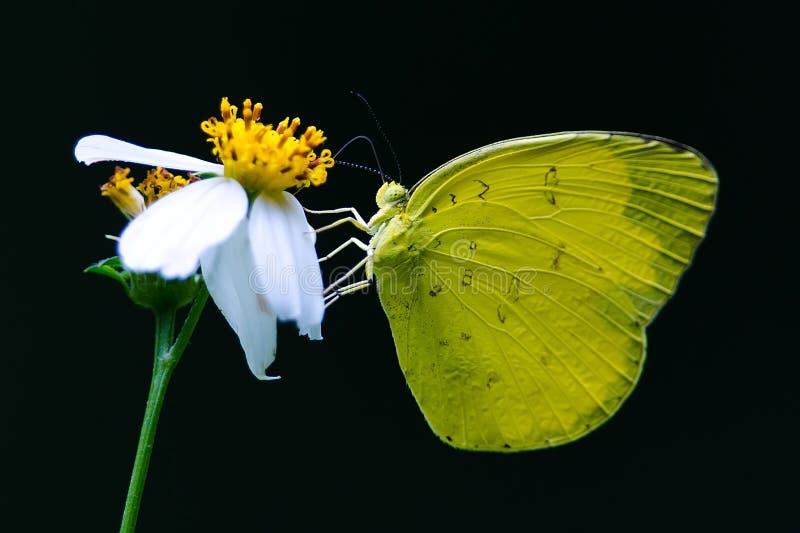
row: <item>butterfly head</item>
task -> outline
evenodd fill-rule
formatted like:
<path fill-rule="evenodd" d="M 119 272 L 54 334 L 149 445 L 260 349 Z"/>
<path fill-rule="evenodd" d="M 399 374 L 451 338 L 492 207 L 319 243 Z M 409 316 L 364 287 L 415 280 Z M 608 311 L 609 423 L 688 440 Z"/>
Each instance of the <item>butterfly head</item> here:
<path fill-rule="evenodd" d="M 377 192 L 376 197 L 376 202 L 379 208 L 381 209 L 398 206 L 398 204 L 405 204 L 407 197 L 407 192 L 406 188 L 393 181 L 384 183 Z"/>
<path fill-rule="evenodd" d="M 379 189 L 376 195 L 376 200 L 379 210 L 368 222 L 368 230 L 372 235 L 386 221 L 399 214 L 404 210 L 408 199 L 408 192 L 406 188 L 393 181 L 391 182 L 385 182 Z"/>

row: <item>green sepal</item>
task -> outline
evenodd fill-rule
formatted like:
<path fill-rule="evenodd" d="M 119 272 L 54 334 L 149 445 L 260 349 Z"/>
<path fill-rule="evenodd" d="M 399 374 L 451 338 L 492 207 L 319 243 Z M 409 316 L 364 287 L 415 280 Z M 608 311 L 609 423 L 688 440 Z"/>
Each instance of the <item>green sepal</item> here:
<path fill-rule="evenodd" d="M 217 177 L 222 177 L 218 174 L 213 172 L 204 172 L 195 174 L 193 174 L 197 177 L 201 179 L 205 179 Z"/>
<path fill-rule="evenodd" d="M 89 273 L 101 275 L 118 281 L 123 287 L 127 294 L 130 288 L 130 279 L 131 273 L 125 270 L 117 256 L 113 256 L 102 260 L 86 268 L 83 273 Z"/>
<path fill-rule="evenodd" d="M 202 282 L 202 276 L 195 274 L 185 279 L 167 280 L 156 274 L 144 274 L 130 273 L 130 286 L 128 294 L 132 301 L 138 305 L 159 311 L 177 310 L 193 301 Z"/>
<path fill-rule="evenodd" d="M 192 302 L 202 281 L 202 275 L 196 274 L 185 279 L 167 280 L 156 274 L 145 274 L 129 272 L 122 264 L 118 257 L 114 256 L 100 261 L 86 268 L 84 272 L 105 276 L 120 282 L 129 298 L 138 305 L 159 311 L 176 310 Z"/>

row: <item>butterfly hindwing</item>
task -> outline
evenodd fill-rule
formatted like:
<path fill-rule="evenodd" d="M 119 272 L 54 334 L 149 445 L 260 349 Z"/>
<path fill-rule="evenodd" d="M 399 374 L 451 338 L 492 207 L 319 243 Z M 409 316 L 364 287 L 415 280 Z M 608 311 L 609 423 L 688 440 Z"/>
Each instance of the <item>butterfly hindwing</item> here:
<path fill-rule="evenodd" d="M 711 166 L 697 153 L 673 143 L 644 136 L 598 132 L 578 132 L 503 141 L 463 155 L 434 171 L 414 189 L 404 215 L 394 218 L 377 241 L 374 262 L 380 297 L 392 327 L 401 368 L 429 424 L 441 438 L 457 447 L 503 451 L 538 448 L 574 440 L 608 419 L 635 387 L 645 355 L 645 327 L 675 288 L 679 277 L 688 265 L 713 208 L 717 179 Z"/>

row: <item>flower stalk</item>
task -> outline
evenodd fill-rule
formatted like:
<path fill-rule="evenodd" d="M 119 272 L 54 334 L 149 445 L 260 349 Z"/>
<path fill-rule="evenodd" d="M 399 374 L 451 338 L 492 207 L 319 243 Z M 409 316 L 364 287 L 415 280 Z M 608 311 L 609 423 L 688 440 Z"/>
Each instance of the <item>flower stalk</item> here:
<path fill-rule="evenodd" d="M 153 373 L 131 477 L 120 529 L 120 533 L 131 533 L 135 531 L 140 505 L 155 438 L 158 421 L 163 405 L 167 388 L 173 372 L 186 348 L 208 298 L 207 288 L 202 283 L 177 339 L 173 342 L 177 308 L 154 309 L 155 319 L 155 339 Z"/>
<path fill-rule="evenodd" d="M 221 119 L 211 118 L 201 123 L 219 163 L 212 163 L 181 154 L 139 146 L 104 135 L 90 135 L 79 139 L 74 148 L 75 159 L 88 165 L 105 160 L 155 166 L 136 187 L 129 168 L 117 166 L 114 175 L 101 188 L 101 194 L 108 197 L 130 221 L 116 240 L 118 255 L 89 266 L 85 271 L 106 276 L 120 283 L 133 303 L 152 309 L 156 320 L 153 374 L 120 530 L 127 533 L 135 529 L 157 427 L 168 384 L 210 295 L 239 338 L 250 372 L 261 381 L 277 378 L 266 373 L 276 355 L 278 321 L 294 321 L 300 334 L 314 340 L 322 340 L 321 325 L 324 312 L 322 277 L 315 249 L 316 232 L 307 222 L 302 205 L 288 189 L 322 185 L 335 162 L 329 149 L 320 147 L 326 139 L 322 131 L 311 125 L 300 133 L 300 118 L 286 118 L 275 126 L 259 122 L 263 106 L 246 99 L 240 111 L 223 97 L 220 104 Z M 180 333 L 175 337 L 177 309 L 195 300 Z M 169 169 L 186 172 L 186 177 L 174 174 Z"/>

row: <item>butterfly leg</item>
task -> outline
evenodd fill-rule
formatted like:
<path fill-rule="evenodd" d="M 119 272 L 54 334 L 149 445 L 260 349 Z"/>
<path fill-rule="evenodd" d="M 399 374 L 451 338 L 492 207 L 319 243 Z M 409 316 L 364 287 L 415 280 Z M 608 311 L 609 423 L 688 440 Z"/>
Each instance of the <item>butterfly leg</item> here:
<path fill-rule="evenodd" d="M 352 237 L 339 246 L 327 255 L 318 259 L 320 263 L 329 259 L 330 259 L 339 252 L 341 251 L 351 244 L 355 245 L 364 251 L 369 251 L 369 245 L 365 243 L 354 237 Z"/>
<path fill-rule="evenodd" d="M 371 257 L 367 256 L 360 261 L 352 268 L 342 276 L 340 277 L 326 288 L 323 290 L 323 296 L 329 293 L 338 286 L 343 284 L 347 279 L 365 265 L 370 258 Z"/>
<path fill-rule="evenodd" d="M 351 223 L 363 231 L 367 231 L 367 223 L 355 208 L 349 207 L 329 210 L 312 210 L 304 208 L 307 213 L 314 214 L 325 214 L 352 213 L 353 217 L 347 217 L 337 220 L 332 223 L 315 230 L 318 233 L 325 231 L 349 222 Z"/>
<path fill-rule="evenodd" d="M 328 294 L 325 298 L 325 307 L 327 308 L 341 297 L 355 292 L 370 285 L 370 280 L 363 280 L 347 285 Z"/>

